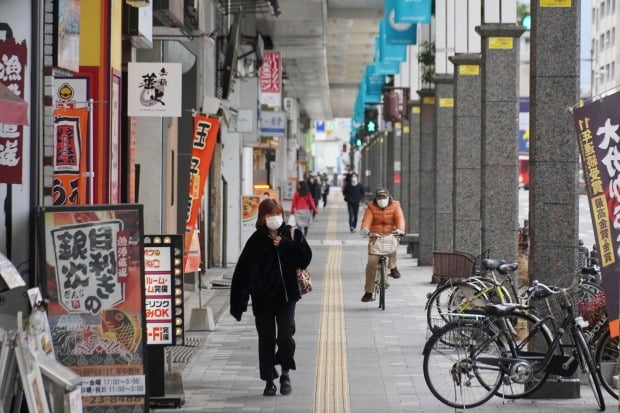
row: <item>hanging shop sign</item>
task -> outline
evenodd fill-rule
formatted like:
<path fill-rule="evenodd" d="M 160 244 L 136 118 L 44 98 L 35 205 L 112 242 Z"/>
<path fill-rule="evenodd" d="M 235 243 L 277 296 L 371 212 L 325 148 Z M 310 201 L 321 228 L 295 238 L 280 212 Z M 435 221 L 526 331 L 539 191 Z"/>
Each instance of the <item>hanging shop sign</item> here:
<path fill-rule="evenodd" d="M 264 62 L 259 71 L 258 77 L 260 86 L 259 95 L 259 101 L 261 105 L 265 105 L 269 107 L 278 109 L 282 107 L 282 61 L 280 51 L 264 51 Z"/>
<path fill-rule="evenodd" d="M 54 109 L 54 130 L 52 196 L 53 205 L 82 205 L 87 203 L 87 164 L 88 108 L 81 108 L 60 108 Z"/>
<path fill-rule="evenodd" d="M 285 136 L 286 132 L 287 120 L 285 112 L 277 111 L 261 111 L 260 116 L 260 136 Z"/>
<path fill-rule="evenodd" d="M 199 270 L 200 259 L 191 259 L 198 254 L 198 258 L 200 258 L 200 249 L 192 248 L 192 244 L 196 245 L 198 240 L 197 233 L 197 226 L 198 216 L 205 185 L 216 144 L 220 123 L 220 119 L 197 114 L 194 118 L 194 131 L 192 139 L 192 155 L 190 163 L 189 190 L 188 206 L 186 218 L 184 246 L 184 269 L 185 273 L 195 272 Z M 193 251 L 191 257 L 188 253 Z"/>
<path fill-rule="evenodd" d="M 25 41 L 17 42 L 13 39 L 0 40 L 0 82 L 3 86 L 5 98 L 0 100 L 5 102 L 0 104 L 1 109 L 0 116 L 0 183 L 15 184 L 22 184 L 23 151 L 24 139 L 23 125 L 28 123 L 23 113 L 24 107 L 23 99 L 25 95 L 25 81 L 28 51 Z M 9 91 L 20 100 L 7 94 Z M 7 115 L 16 111 L 18 116 L 14 114 L 9 117 Z M 5 121 L 2 116 L 6 116 Z"/>
<path fill-rule="evenodd" d="M 141 63 L 129 62 L 128 66 L 127 103 L 128 116 L 165 117 L 181 117 L 182 99 L 182 63 Z"/>
<path fill-rule="evenodd" d="M 620 165 L 617 158 L 620 151 L 620 114 L 617 109 L 620 104 L 620 91 L 574 110 L 573 115 L 581 157 L 594 232 L 597 244 L 604 292 L 611 336 L 618 337 L 620 333 L 619 304 L 620 260 Z"/>
<path fill-rule="evenodd" d="M 109 411 L 146 412 L 147 401 L 145 381 L 144 331 L 143 214 L 142 205 L 117 205 L 45 207 L 38 209 L 38 239 L 41 252 L 42 283 L 49 301 L 48 316 L 56 359 L 82 377 L 83 408 L 85 412 Z"/>

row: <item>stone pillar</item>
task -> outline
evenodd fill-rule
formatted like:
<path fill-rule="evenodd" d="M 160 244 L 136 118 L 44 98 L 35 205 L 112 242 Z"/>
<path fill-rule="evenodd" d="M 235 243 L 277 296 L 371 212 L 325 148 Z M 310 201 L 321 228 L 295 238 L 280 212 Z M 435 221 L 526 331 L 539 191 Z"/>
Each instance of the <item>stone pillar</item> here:
<path fill-rule="evenodd" d="M 481 210 L 480 206 L 481 188 L 481 83 L 480 69 L 481 55 L 477 54 L 461 54 L 449 57 L 455 68 L 454 93 L 455 102 L 454 115 L 454 163 L 453 167 L 454 177 L 454 206 L 453 248 L 477 256 L 481 253 Z"/>
<path fill-rule="evenodd" d="M 434 76 L 433 80 L 435 84 L 435 118 L 434 159 L 434 192 L 435 202 L 434 217 L 435 221 L 434 228 L 434 250 L 441 251 L 453 251 L 453 152 L 454 130 L 453 126 L 454 100 L 453 96 L 454 90 L 452 74 L 440 74 Z"/>
<path fill-rule="evenodd" d="M 406 222 L 406 232 L 410 232 L 408 219 L 411 205 L 410 188 L 410 165 L 409 161 L 410 145 L 410 126 L 408 118 L 403 118 L 402 123 L 401 144 L 398 150 L 400 154 L 401 158 L 400 185 L 400 200 Z M 405 107 L 408 112 L 408 116 L 410 119 L 409 107 Z"/>
<path fill-rule="evenodd" d="M 481 81 L 482 101 L 482 121 L 481 188 L 483 188 L 481 200 L 482 251 L 489 251 L 491 257 L 505 260 L 509 262 L 517 262 L 518 246 L 518 124 L 519 48 L 519 38 L 523 32 L 523 28 L 514 24 L 501 23 L 479 25 L 476 29 L 482 38 L 482 77 Z"/>
<path fill-rule="evenodd" d="M 419 196 L 420 202 L 419 215 L 419 251 L 418 266 L 427 266 L 432 265 L 432 261 L 434 248 L 434 216 L 435 210 L 434 187 L 434 164 L 435 158 L 434 154 L 435 124 L 435 94 L 433 89 L 422 89 L 418 91 L 421 100 L 420 127 L 420 162 L 419 166 L 420 176 Z"/>
<path fill-rule="evenodd" d="M 577 187 L 579 154 L 572 116 L 567 110 L 579 100 L 579 83 L 580 1 L 573 1 L 571 6 L 550 8 L 532 4 L 533 22 L 531 51 L 530 96 L 530 187 L 529 220 L 531 245 L 529 255 L 529 275 L 547 283 L 564 286 L 569 284 L 577 269 L 579 207 Z"/>
<path fill-rule="evenodd" d="M 409 174 L 409 208 L 407 217 L 407 227 L 409 233 L 419 234 L 420 188 L 420 130 L 421 106 L 419 100 L 410 101 L 409 108 L 409 126 L 410 130 L 409 143 L 409 149 L 407 152 L 403 151 L 403 156 L 408 156 Z"/>
<path fill-rule="evenodd" d="M 392 127 L 389 130 L 385 132 L 384 146 L 385 150 L 385 175 L 384 184 L 389 193 L 394 197 L 394 183 L 392 178 L 394 174 L 394 162 L 396 149 L 395 134 L 395 129 L 392 123 Z"/>
<path fill-rule="evenodd" d="M 391 173 L 387 178 L 388 182 L 391 182 L 391 189 L 390 193 L 392 194 L 393 198 L 400 201 L 402 198 L 402 154 L 401 150 L 402 138 L 402 123 L 398 121 L 393 123 L 393 141 L 391 145 L 393 153 L 390 158 L 392 162 L 391 167 L 389 164 L 387 169 L 391 171 Z"/>

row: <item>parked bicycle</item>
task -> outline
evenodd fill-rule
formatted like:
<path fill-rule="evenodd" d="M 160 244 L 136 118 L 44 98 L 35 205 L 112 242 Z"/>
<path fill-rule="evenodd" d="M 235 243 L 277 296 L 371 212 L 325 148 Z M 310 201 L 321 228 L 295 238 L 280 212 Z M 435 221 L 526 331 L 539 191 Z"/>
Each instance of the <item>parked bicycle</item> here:
<path fill-rule="evenodd" d="M 529 299 L 542 299 L 553 296 L 560 297 L 564 314 L 557 333 L 552 339 L 549 333 L 548 320 L 517 311 L 517 305 L 487 304 L 484 316 L 463 316 L 457 317 L 433 334 L 425 345 L 423 367 L 425 380 L 432 393 L 443 403 L 452 407 L 465 409 L 481 405 L 499 392 L 507 398 L 507 390 L 513 386 L 517 387 L 514 398 L 531 394 L 539 388 L 551 373 L 563 376 L 572 376 L 578 367 L 587 377 L 601 411 L 606 409 L 595 365 L 582 331 L 583 319 L 575 315 L 571 300 L 565 289 L 551 288 L 541 283 L 535 283 L 528 291 Z M 562 339 L 566 335 L 572 339 L 570 344 L 564 343 Z"/>

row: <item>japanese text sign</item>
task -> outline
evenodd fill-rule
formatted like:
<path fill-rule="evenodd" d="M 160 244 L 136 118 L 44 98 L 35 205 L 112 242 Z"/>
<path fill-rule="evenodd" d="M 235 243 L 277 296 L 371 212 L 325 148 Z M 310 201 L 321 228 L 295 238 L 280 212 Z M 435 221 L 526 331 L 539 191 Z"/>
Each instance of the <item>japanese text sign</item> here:
<path fill-rule="evenodd" d="M 598 249 L 611 335 L 616 338 L 620 332 L 619 308 L 620 254 L 620 137 L 619 133 L 620 121 L 620 114 L 617 109 L 620 104 L 620 93 L 616 93 L 574 110 L 574 119 L 581 156 L 594 231 Z"/>
<path fill-rule="evenodd" d="M 129 63 L 128 65 L 127 108 L 129 116 L 166 117 L 180 117 L 182 105 L 182 63 Z"/>
<path fill-rule="evenodd" d="M 38 239 L 41 252 L 42 283 L 49 299 L 48 316 L 54 349 L 57 360 L 83 378 L 82 393 L 85 412 L 109 409 L 117 411 L 145 411 L 144 340 L 144 299 L 142 205 L 97 205 L 85 206 L 44 207 L 38 210 L 39 232 Z"/>
<path fill-rule="evenodd" d="M 0 123 L 0 183 L 17 184 L 22 184 L 23 150 L 23 126 L 17 125 Z M 25 41 L 18 43 L 12 39 L 0 40 L 0 82 L 16 95 L 22 98 L 25 96 L 25 82 L 27 59 L 28 53 Z"/>
<path fill-rule="evenodd" d="M 281 55 L 279 51 L 264 51 L 264 62 L 259 71 L 259 83 L 260 87 L 259 96 L 259 100 L 261 104 L 274 108 L 281 108 L 282 104 L 282 66 Z"/>

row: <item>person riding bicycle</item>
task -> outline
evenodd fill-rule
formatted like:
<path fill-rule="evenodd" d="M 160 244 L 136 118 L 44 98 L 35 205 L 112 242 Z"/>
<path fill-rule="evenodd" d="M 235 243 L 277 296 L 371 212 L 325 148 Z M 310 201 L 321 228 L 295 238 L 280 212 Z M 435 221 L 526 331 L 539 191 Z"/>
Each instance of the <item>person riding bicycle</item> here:
<path fill-rule="evenodd" d="M 386 189 L 380 188 L 375 193 L 375 198 L 368 204 L 363 217 L 361 227 L 361 233 L 364 235 L 375 234 L 388 235 L 394 233 L 404 234 L 405 226 L 405 222 L 404 215 L 399 202 L 393 199 Z M 376 274 L 380 256 L 369 253 L 366 267 L 365 282 L 364 288 L 365 292 L 361 300 L 363 302 L 368 302 L 373 300 L 373 294 Z M 389 260 L 390 276 L 396 279 L 400 277 L 400 273 L 397 268 L 396 263 L 396 251 L 388 256 Z M 376 241 L 376 237 L 371 236 L 369 242 L 369 251 L 372 244 Z"/>

